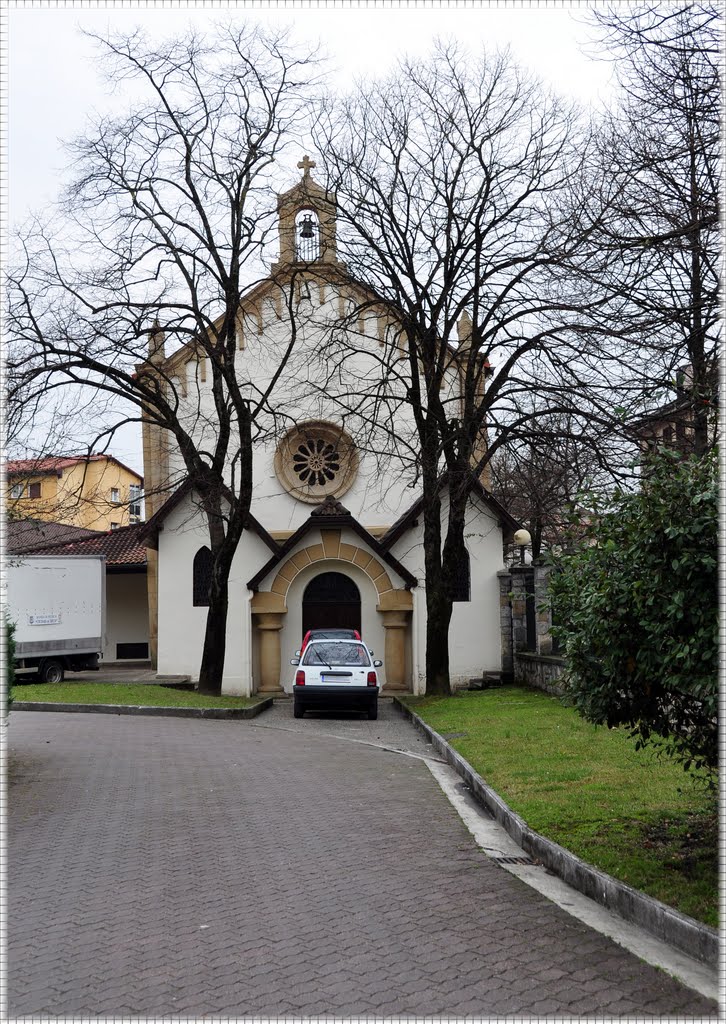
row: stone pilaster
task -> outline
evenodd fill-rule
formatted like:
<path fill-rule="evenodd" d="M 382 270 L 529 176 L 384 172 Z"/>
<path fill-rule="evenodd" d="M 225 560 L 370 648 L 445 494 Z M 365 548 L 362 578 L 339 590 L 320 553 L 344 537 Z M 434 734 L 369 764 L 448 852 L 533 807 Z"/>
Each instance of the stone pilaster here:
<path fill-rule="evenodd" d="M 512 577 L 510 571 L 504 570 L 497 573 L 499 584 L 500 604 L 501 656 L 501 667 L 502 681 L 506 684 L 510 684 L 514 678 L 514 660 L 513 637 L 512 606 L 511 601 Z"/>
<path fill-rule="evenodd" d="M 522 566 L 514 565 L 511 570 L 511 578 L 512 582 L 511 589 L 512 596 L 511 600 L 512 614 L 512 640 L 513 654 L 526 649 L 527 643 L 526 598 L 525 578 L 530 566 Z"/>
<path fill-rule="evenodd" d="M 280 684 L 281 660 L 280 631 L 282 627 L 283 615 L 288 612 L 283 596 L 270 592 L 263 592 L 255 595 L 251 603 L 253 620 L 259 634 L 260 652 L 260 679 L 255 691 L 267 695 L 281 695 L 284 691 Z"/>
<path fill-rule="evenodd" d="M 413 599 L 409 590 L 389 590 L 380 596 L 380 601 L 376 610 L 382 614 L 385 633 L 385 642 L 384 663 L 386 678 L 385 692 L 408 691 L 410 687 L 406 679 L 406 630 L 413 611 Z"/>
<path fill-rule="evenodd" d="M 549 578 L 552 567 L 541 565 L 534 565 L 534 585 L 536 616 L 536 649 L 538 654 L 547 656 L 552 653 L 552 644 L 551 627 L 552 623 L 551 604 L 549 593 Z"/>

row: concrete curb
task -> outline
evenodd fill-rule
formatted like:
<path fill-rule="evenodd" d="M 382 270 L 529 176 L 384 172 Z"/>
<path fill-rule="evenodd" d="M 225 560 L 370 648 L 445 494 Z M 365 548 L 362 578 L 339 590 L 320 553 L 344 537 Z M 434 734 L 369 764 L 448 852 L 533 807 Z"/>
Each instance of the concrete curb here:
<path fill-rule="evenodd" d="M 597 869 L 562 847 L 531 829 L 447 742 L 399 699 L 394 696 L 394 703 L 428 738 L 437 752 L 442 755 L 470 787 L 473 796 L 494 818 L 526 853 L 535 858 L 575 889 L 627 920 L 636 924 L 656 937 L 695 958 L 714 966 L 719 964 L 719 935 L 716 930 L 689 917 Z"/>
<path fill-rule="evenodd" d="M 58 703 L 40 702 L 14 701 L 10 710 L 67 712 L 76 713 L 101 713 L 125 715 L 145 715 L 156 716 L 236 720 L 253 718 L 272 705 L 272 698 L 267 698 L 247 708 L 189 708 L 119 705 Z"/>

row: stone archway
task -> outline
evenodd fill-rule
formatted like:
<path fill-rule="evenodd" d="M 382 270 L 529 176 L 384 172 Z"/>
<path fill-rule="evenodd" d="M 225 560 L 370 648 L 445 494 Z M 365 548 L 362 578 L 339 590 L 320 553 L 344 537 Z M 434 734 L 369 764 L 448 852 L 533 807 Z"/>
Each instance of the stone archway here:
<path fill-rule="evenodd" d="M 373 582 L 378 596 L 376 609 L 382 616 L 385 635 L 385 653 L 386 691 L 408 690 L 405 674 L 405 632 L 413 611 L 413 599 L 410 591 L 395 588 L 386 570 L 374 555 L 357 546 L 343 542 L 340 529 L 320 529 L 321 543 L 310 545 L 290 556 L 277 572 L 269 591 L 255 593 L 251 603 L 252 616 L 260 634 L 260 681 L 257 692 L 281 694 L 280 675 L 281 662 L 279 633 L 282 627 L 282 616 L 287 613 L 286 597 L 292 582 L 302 570 L 315 563 L 324 563 L 333 560 L 351 563 L 361 569 Z"/>

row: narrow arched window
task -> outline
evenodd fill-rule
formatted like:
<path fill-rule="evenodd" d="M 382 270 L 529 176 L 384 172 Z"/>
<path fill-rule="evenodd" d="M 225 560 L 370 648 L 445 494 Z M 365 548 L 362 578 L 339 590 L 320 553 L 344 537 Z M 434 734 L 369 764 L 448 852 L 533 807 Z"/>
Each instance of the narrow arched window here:
<path fill-rule="evenodd" d="M 470 557 L 468 552 L 464 546 L 461 551 L 454 569 L 452 585 L 452 600 L 456 602 L 470 602 Z"/>
<path fill-rule="evenodd" d="M 312 262 L 320 258 L 320 227 L 318 217 L 314 210 L 307 208 L 299 211 L 295 219 L 296 260 L 300 262 Z"/>
<path fill-rule="evenodd" d="M 213 558 L 210 549 L 205 546 L 198 550 L 194 557 L 193 564 L 193 606 L 209 607 L 210 602 L 209 596 L 212 578 Z"/>

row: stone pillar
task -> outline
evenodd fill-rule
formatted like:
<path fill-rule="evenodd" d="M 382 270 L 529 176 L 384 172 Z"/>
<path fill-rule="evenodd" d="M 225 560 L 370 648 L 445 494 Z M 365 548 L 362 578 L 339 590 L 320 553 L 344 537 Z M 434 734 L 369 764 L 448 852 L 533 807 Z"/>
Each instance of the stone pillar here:
<path fill-rule="evenodd" d="M 511 601 L 512 609 L 512 638 L 513 654 L 526 649 L 527 641 L 526 598 L 525 573 L 530 570 L 529 566 L 514 565 L 511 570 L 512 585 L 511 589 L 512 595 Z"/>
<path fill-rule="evenodd" d="M 538 654 L 546 656 L 552 654 L 552 642 L 551 627 L 552 623 L 551 602 L 548 589 L 549 585 L 550 566 L 534 564 L 534 584 L 536 615 L 536 649 Z"/>
<path fill-rule="evenodd" d="M 386 676 L 386 691 L 393 690 L 408 691 L 405 675 L 405 631 L 409 617 L 409 613 L 405 611 L 383 611 L 383 623 L 385 631 L 385 648 L 384 661 Z"/>
<path fill-rule="evenodd" d="M 281 662 L 280 631 L 282 627 L 282 616 L 288 612 L 282 595 L 270 592 L 263 592 L 255 595 L 251 603 L 251 609 L 255 624 L 259 632 L 260 642 L 260 678 L 255 692 L 267 695 L 281 695 L 284 691 L 280 684 Z"/>
<path fill-rule="evenodd" d="M 500 597 L 501 661 L 501 668 L 502 682 L 508 685 L 512 683 L 514 678 L 514 663 L 512 609 L 511 599 L 512 581 L 511 573 L 505 569 L 497 573 L 499 583 Z"/>
<path fill-rule="evenodd" d="M 382 614 L 385 633 L 385 644 L 384 663 L 386 678 L 385 692 L 407 691 L 411 688 L 406 677 L 406 650 L 405 643 L 407 626 L 413 611 L 413 599 L 409 590 L 390 590 L 381 595 L 376 610 Z"/>

